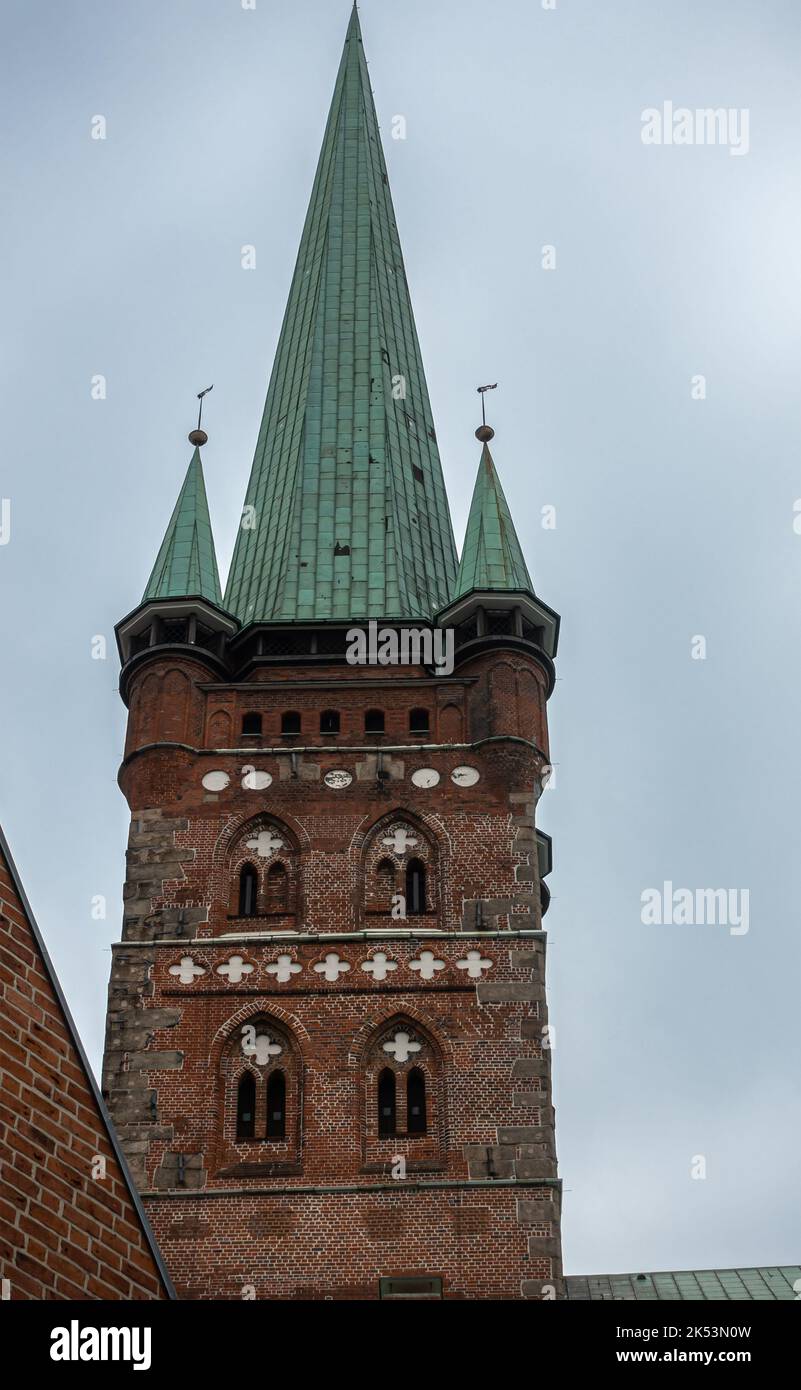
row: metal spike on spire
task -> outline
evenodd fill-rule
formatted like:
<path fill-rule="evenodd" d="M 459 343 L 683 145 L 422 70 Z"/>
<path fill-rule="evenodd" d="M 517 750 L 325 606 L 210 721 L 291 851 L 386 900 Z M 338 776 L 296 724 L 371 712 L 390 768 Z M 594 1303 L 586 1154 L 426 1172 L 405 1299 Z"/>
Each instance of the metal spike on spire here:
<path fill-rule="evenodd" d="M 199 392 L 197 398 L 200 401 L 197 428 L 191 431 L 188 437 L 190 443 L 197 447 L 204 445 L 208 442 L 208 435 L 202 430 L 201 426 L 203 403 L 204 397 L 213 389 L 213 385 Z"/>
<path fill-rule="evenodd" d="M 486 420 L 485 402 L 486 392 L 497 389 L 498 383 L 489 385 L 481 386 L 477 388 L 477 392 L 481 395 L 482 413 L 482 424 L 475 432 L 477 439 L 483 443 L 487 443 L 493 439 L 495 433 L 492 427 L 488 426 Z"/>

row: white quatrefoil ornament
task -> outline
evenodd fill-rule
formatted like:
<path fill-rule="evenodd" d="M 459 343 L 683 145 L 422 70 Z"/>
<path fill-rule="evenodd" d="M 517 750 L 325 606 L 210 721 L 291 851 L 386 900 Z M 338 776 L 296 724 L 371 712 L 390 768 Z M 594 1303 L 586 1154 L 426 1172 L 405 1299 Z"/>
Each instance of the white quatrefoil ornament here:
<path fill-rule="evenodd" d="M 337 982 L 339 975 L 351 970 L 351 966 L 348 962 L 341 960 L 337 953 L 333 952 L 327 954 L 324 961 L 316 963 L 313 968 L 315 972 L 323 974 L 328 982 Z"/>
<path fill-rule="evenodd" d="M 374 952 L 372 958 L 361 963 L 361 970 L 371 975 L 374 981 L 383 981 L 389 972 L 395 971 L 398 967 L 397 962 L 390 960 L 384 952 Z"/>
<path fill-rule="evenodd" d="M 267 972 L 275 976 L 278 983 L 286 983 L 291 979 L 292 975 L 302 972 L 302 966 L 296 962 L 287 954 L 283 954 L 278 956 L 274 963 L 268 964 L 266 968 Z"/>
<path fill-rule="evenodd" d="M 248 963 L 239 955 L 233 955 L 225 962 L 216 967 L 216 974 L 227 976 L 229 984 L 238 984 L 254 970 L 254 966 Z"/>
<path fill-rule="evenodd" d="M 409 968 L 414 971 L 419 972 L 421 979 L 428 980 L 434 979 L 436 973 L 445 969 L 445 962 L 436 958 L 433 952 L 424 949 L 418 959 L 410 961 Z"/>
<path fill-rule="evenodd" d="M 422 1050 L 422 1044 L 412 1039 L 410 1034 L 404 1031 L 398 1031 L 393 1038 L 383 1044 L 383 1050 L 393 1055 L 395 1061 L 399 1063 L 406 1063 L 411 1055 Z"/>
<path fill-rule="evenodd" d="M 181 959 L 179 964 L 171 966 L 169 969 L 170 974 L 177 977 L 181 984 L 192 984 L 195 978 L 201 976 L 206 973 L 205 967 L 195 964 L 191 956 L 186 956 Z"/>
<path fill-rule="evenodd" d="M 408 849 L 417 846 L 419 840 L 410 834 L 408 828 L 402 824 L 393 828 L 390 835 L 382 840 L 383 845 L 392 849 L 394 853 L 400 857 L 404 856 Z"/>
<path fill-rule="evenodd" d="M 284 841 L 273 834 L 272 830 L 262 830 L 253 838 L 247 841 L 247 847 L 253 849 L 261 858 L 269 858 L 279 849 L 283 847 Z"/>
<path fill-rule="evenodd" d="M 456 962 L 457 969 L 466 970 L 470 978 L 480 978 L 485 970 L 489 970 L 494 963 L 489 959 L 483 958 L 478 950 L 472 950 L 467 953 L 466 958 Z"/>
<path fill-rule="evenodd" d="M 269 1034 L 263 1033 L 257 1035 L 254 1025 L 243 1025 L 241 1042 L 242 1052 L 260 1066 L 267 1065 L 273 1057 L 279 1056 L 283 1050 L 282 1046 L 271 1038 Z"/>

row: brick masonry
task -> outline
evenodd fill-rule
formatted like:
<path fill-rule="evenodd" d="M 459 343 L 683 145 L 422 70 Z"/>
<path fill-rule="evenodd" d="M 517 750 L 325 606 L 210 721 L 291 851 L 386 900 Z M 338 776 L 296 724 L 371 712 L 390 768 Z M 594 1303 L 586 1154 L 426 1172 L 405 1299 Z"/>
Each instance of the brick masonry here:
<path fill-rule="evenodd" d="M 109 1126 L 55 983 L 52 969 L 19 888 L 14 867 L 0 837 L 0 1251 L 0 1277 L 8 1282 L 6 1292 L 11 1299 L 150 1300 L 173 1296 L 135 1202 L 130 1177 L 123 1170 Z"/>
<path fill-rule="evenodd" d="M 526 654 L 498 651 L 476 657 L 447 680 L 404 669 L 259 670 L 248 683 L 222 687 L 196 657 L 148 655 L 131 676 L 129 729 L 120 781 L 132 811 L 122 941 L 113 951 L 103 1090 L 179 1294 L 192 1298 L 377 1298 L 380 1278 L 422 1276 L 441 1279 L 445 1298 L 540 1299 L 561 1296 L 559 1204 L 545 993 L 545 937 L 541 920 L 534 809 L 548 756 L 545 676 Z M 392 912 L 412 854 L 425 865 L 425 911 L 405 918 Z M 278 1069 L 286 1079 L 286 1131 L 280 1139 L 264 1139 L 266 1081 Z M 237 1088 L 246 1070 L 255 1078 L 257 1139 L 237 1138 Z M 379 1134 L 378 1077 L 388 1067 L 395 1075 L 399 1122 L 392 1138 Z M 406 1088 L 413 1065 L 426 1079 L 427 1133 L 408 1133 Z M 258 871 L 258 917 L 239 917 L 238 880 L 246 862 Z M 384 736 L 365 734 L 365 713 L 379 708 L 386 715 Z M 417 1050 L 405 1061 L 386 1050 L 402 1030 Z M 429 710 L 429 733 L 409 735 L 412 708 Z M 301 733 L 282 737 L 281 717 L 288 709 L 301 714 Z M 243 714 L 262 714 L 262 736 L 241 737 Z M 320 734 L 320 713 L 339 711 L 340 734 Z M 420 768 L 439 773 L 437 785 L 423 789 L 411 779 Z M 261 831 L 281 847 L 262 858 L 255 849 Z M 397 853 L 391 841 L 399 825 L 415 846 Z M 462 766 L 480 774 L 473 786 L 451 777 Z M 281 895 L 272 895 L 271 867 L 280 874 Z M 325 782 L 334 772 L 349 774 L 346 786 Z M 253 1052 L 255 1035 L 273 1054 Z"/>

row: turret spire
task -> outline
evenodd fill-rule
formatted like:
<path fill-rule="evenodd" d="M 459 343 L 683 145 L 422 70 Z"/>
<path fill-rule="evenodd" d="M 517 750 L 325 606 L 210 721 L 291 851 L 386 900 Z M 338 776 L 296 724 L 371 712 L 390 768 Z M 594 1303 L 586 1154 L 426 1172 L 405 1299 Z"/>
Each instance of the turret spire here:
<path fill-rule="evenodd" d="M 226 595 L 226 607 L 243 622 L 409 617 L 428 618 L 451 597 L 457 562 L 438 448 L 355 5 L 350 21 L 269 388 Z"/>
<path fill-rule="evenodd" d="M 218 570 L 199 448 L 195 447 L 186 476 L 143 598 L 143 602 L 168 598 L 201 597 L 221 607 L 222 601 Z"/>
<path fill-rule="evenodd" d="M 533 591 L 533 584 L 487 442 L 484 443 L 471 505 L 460 567 L 454 595 L 454 600 L 474 590 L 491 591 Z M 476 433 L 482 437 L 482 427 Z"/>

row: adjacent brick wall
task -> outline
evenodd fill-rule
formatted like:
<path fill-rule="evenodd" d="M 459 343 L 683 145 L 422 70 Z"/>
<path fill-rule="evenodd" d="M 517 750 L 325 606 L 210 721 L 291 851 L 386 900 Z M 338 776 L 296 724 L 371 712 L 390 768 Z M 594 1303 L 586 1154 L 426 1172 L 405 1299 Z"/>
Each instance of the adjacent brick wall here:
<path fill-rule="evenodd" d="M 0 1277 L 9 1281 L 11 1299 L 164 1299 L 168 1295 L 75 1042 L 15 883 L 10 865 L 0 846 Z"/>

